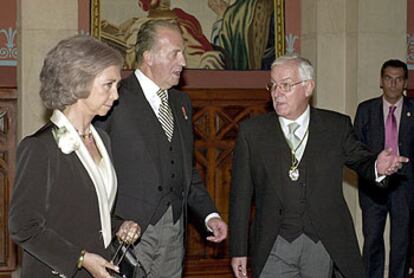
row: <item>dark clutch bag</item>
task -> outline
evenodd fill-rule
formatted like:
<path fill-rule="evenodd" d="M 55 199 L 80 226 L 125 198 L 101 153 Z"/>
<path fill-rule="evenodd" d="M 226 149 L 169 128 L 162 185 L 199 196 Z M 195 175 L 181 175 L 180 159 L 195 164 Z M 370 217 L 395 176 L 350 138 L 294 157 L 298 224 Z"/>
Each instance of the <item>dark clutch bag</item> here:
<path fill-rule="evenodd" d="M 112 260 L 113 264 L 119 266 L 120 272 L 118 273 L 112 273 L 116 277 L 127 278 L 133 278 L 135 274 L 136 269 L 139 264 L 137 259 L 133 251 L 133 245 L 128 245 L 116 239 L 114 239 L 110 246 L 111 253 L 113 254 Z"/>

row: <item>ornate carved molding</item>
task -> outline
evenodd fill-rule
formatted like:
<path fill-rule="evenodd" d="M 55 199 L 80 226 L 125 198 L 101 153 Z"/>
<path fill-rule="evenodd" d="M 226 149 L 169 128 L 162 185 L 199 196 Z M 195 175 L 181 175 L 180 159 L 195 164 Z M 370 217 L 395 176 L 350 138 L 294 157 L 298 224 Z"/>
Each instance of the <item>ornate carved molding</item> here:
<path fill-rule="evenodd" d="M 17 255 L 16 248 L 11 241 L 8 231 L 7 226 L 8 217 L 7 213 L 11 194 L 15 168 L 16 134 L 16 109 L 17 103 L 16 94 L 16 90 L 4 89 L 0 89 L 0 277 L 10 277 L 10 273 L 16 269 L 16 259 Z"/>
<path fill-rule="evenodd" d="M 0 45 L 0 66 L 16 66 L 17 64 L 17 49 L 15 41 L 15 37 L 17 32 L 16 30 L 10 27 L 6 29 L 0 29 L 0 35 L 4 36 L 6 40 L 4 45 Z"/>

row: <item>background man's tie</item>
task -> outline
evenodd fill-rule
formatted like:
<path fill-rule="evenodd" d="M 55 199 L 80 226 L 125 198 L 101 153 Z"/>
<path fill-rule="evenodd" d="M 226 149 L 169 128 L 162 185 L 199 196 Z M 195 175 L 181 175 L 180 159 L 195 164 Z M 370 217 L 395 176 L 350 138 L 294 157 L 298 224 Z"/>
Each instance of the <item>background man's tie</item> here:
<path fill-rule="evenodd" d="M 390 147 L 392 148 L 392 152 L 393 154 L 397 154 L 398 150 L 398 141 L 397 124 L 396 119 L 394 114 L 396 107 L 397 106 L 390 106 L 389 108 L 389 112 L 386 120 L 385 131 L 385 148 L 389 148 Z"/>
<path fill-rule="evenodd" d="M 161 104 L 159 108 L 158 119 L 160 122 L 169 141 L 171 142 L 172 137 L 173 135 L 174 125 L 174 121 L 172 112 L 170 107 L 169 106 L 167 96 L 167 91 L 165 90 L 160 89 L 157 93 L 161 100 Z"/>
<path fill-rule="evenodd" d="M 298 123 L 294 122 L 288 124 L 289 131 L 288 138 L 288 142 L 292 150 L 295 150 L 298 145 L 299 144 L 301 140 L 300 139 L 295 133 L 296 131 L 300 126 Z"/>

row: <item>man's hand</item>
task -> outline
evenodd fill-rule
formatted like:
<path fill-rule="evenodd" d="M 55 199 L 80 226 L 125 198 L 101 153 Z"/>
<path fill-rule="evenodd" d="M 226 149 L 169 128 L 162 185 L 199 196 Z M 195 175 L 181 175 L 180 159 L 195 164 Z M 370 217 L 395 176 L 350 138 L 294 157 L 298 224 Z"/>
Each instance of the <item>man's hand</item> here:
<path fill-rule="evenodd" d="M 410 160 L 406 157 L 400 156 L 392 154 L 392 150 L 393 149 L 389 148 L 387 149 L 382 151 L 378 156 L 376 162 L 376 168 L 378 175 L 390 175 L 394 173 L 400 169 L 402 167 L 403 163 L 406 163 Z"/>
<path fill-rule="evenodd" d="M 215 217 L 210 219 L 207 223 L 207 225 L 211 230 L 213 234 L 212 236 L 208 236 L 207 239 L 208 240 L 212 242 L 218 243 L 226 239 L 227 235 L 227 225 L 221 218 Z"/>
<path fill-rule="evenodd" d="M 236 278 L 246 278 L 247 276 L 247 257 L 233 257 L 231 261 L 231 267 L 232 265 L 233 272 Z"/>
<path fill-rule="evenodd" d="M 118 231 L 116 234 L 119 239 L 127 244 L 132 244 L 139 238 L 141 234 L 141 230 L 140 226 L 136 223 L 132 221 L 128 220 L 123 222 Z"/>

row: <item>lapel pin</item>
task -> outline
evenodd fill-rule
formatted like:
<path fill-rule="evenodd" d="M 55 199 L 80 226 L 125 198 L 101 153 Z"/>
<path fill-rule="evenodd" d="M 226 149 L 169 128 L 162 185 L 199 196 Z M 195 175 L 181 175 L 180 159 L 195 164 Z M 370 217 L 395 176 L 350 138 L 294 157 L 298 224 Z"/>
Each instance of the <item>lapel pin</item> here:
<path fill-rule="evenodd" d="M 185 120 L 188 120 L 188 118 L 185 107 L 183 106 L 181 107 L 183 115 Z"/>
<path fill-rule="evenodd" d="M 406 113 L 407 117 L 411 117 L 411 112 L 408 112 Z"/>

